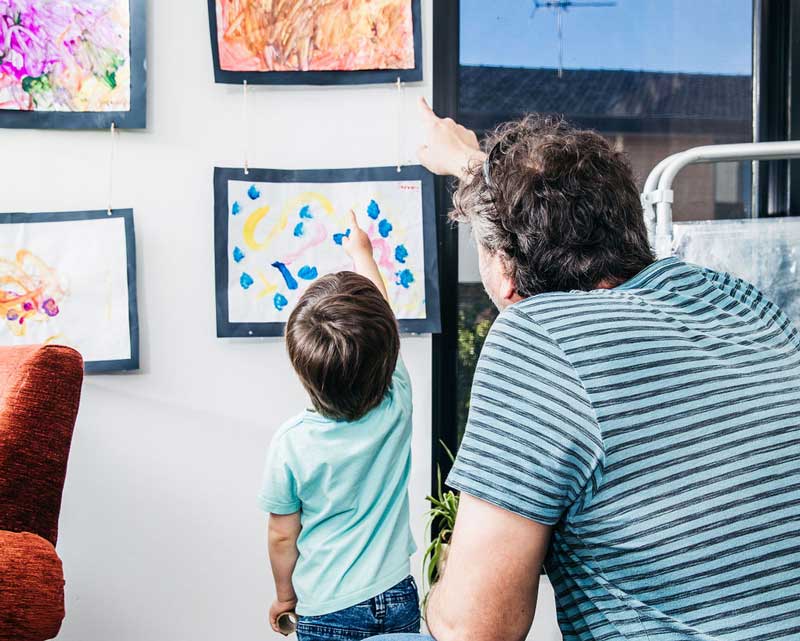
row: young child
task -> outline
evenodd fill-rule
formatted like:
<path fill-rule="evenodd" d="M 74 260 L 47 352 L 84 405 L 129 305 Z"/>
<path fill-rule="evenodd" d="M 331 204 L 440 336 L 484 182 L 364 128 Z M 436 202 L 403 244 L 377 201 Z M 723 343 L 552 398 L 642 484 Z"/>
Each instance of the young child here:
<path fill-rule="evenodd" d="M 305 291 L 287 322 L 286 337 L 289 357 L 314 406 L 288 421 L 277 431 L 269 450 L 259 504 L 269 515 L 269 553 L 277 594 L 270 610 L 270 624 L 278 633 L 277 616 L 294 610 L 298 616 L 297 633 L 299 641 L 360 640 L 377 633 L 419 632 L 420 620 L 417 587 L 409 573 L 409 558 L 416 548 L 409 528 L 408 483 L 411 460 L 412 403 L 410 378 L 399 356 L 399 332 L 368 238 L 351 212 L 350 236 L 342 242 L 358 273 L 342 272 L 320 278 Z"/>

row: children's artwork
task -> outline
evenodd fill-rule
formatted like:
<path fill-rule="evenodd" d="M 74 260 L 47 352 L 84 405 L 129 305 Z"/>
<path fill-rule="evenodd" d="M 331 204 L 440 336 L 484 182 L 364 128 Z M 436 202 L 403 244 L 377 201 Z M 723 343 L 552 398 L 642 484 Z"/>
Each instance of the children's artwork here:
<path fill-rule="evenodd" d="M 421 167 L 403 167 L 401 174 L 394 168 L 289 171 L 265 170 L 215 169 L 215 236 L 217 327 L 218 336 L 280 336 L 291 311 L 307 287 L 322 275 L 354 268 L 341 243 L 350 233 L 348 219 L 351 209 L 372 242 L 374 254 L 402 332 L 440 332 L 436 239 L 432 176 Z"/>
<path fill-rule="evenodd" d="M 673 223 L 673 243 L 675 254 L 683 260 L 719 271 L 726 272 L 752 283 L 769 299 L 781 308 L 794 323 L 800 325 L 800 220 L 789 218 L 723 221 L 705 221 Z"/>
<path fill-rule="evenodd" d="M 145 0 L 0 0 L 0 127 L 89 129 L 110 127 L 112 123 L 121 128 L 143 128 L 145 124 L 145 64 Z"/>
<path fill-rule="evenodd" d="M 267 2 L 256 0 L 208 0 L 211 37 L 216 82 L 238 84 L 246 80 L 249 84 L 356 84 L 422 80 L 420 0 L 274 0 Z"/>
<path fill-rule="evenodd" d="M 0 213 L 0 345 L 15 345 L 51 343 L 71 346 L 83 354 L 87 373 L 137 369 L 139 365 L 135 248 L 132 210 L 116 210 L 109 214 L 106 210 L 56 213 Z"/>

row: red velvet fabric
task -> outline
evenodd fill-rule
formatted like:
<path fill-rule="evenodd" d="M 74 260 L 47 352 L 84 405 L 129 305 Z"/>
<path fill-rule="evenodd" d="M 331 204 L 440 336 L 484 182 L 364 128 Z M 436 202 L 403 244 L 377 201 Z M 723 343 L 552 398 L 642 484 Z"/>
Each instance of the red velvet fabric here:
<path fill-rule="evenodd" d="M 79 403 L 83 376 L 82 357 L 73 349 L 57 346 L 0 347 L 0 641 L 44 641 L 57 635 L 64 615 L 64 584 L 62 566 L 54 548 L 57 539 L 59 515 L 68 456 Z"/>
<path fill-rule="evenodd" d="M 78 410 L 83 374 L 82 358 L 75 350 L 60 346 L 0 347 L 0 529 L 15 532 L 32 532 L 56 544 L 62 493 L 73 429 Z"/>
<path fill-rule="evenodd" d="M 39 536 L 29 533 L 16 533 L 0 531 L 0 641 L 35 641 L 51 639 L 58 634 L 64 615 L 64 585 L 62 564 L 52 544 Z"/>

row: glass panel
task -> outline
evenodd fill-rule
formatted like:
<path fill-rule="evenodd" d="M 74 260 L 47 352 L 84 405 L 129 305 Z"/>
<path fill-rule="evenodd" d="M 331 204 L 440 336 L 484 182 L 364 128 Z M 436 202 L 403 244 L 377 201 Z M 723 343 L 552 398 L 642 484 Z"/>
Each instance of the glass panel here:
<path fill-rule="evenodd" d="M 560 114 L 574 124 L 599 131 L 630 157 L 640 189 L 650 170 L 667 155 L 699 145 L 752 141 L 752 0 L 626 0 L 587 2 L 564 0 L 460 0 L 459 122 L 482 133 L 502 122 L 532 112 Z M 680 173 L 675 183 L 675 221 L 741 218 L 750 217 L 751 163 L 733 163 L 722 165 L 695 165 Z M 458 411 L 461 431 L 467 415 L 472 374 L 487 326 L 496 314 L 480 283 L 474 246 L 466 229 L 459 233 L 459 298 Z"/>

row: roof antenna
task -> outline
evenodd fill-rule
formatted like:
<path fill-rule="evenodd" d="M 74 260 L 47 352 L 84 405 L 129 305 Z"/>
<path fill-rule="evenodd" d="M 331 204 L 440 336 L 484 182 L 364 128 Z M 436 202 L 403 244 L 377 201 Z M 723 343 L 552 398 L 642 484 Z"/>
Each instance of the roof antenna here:
<path fill-rule="evenodd" d="M 535 15 L 537 10 L 543 8 L 548 8 L 553 10 L 556 16 L 556 26 L 559 45 L 558 60 L 558 77 L 562 79 L 563 75 L 564 40 L 563 39 L 563 14 L 573 7 L 579 8 L 600 7 L 615 7 L 618 2 L 578 2 L 571 0 L 533 0 L 533 5 L 531 15 L 531 20 Z"/>

